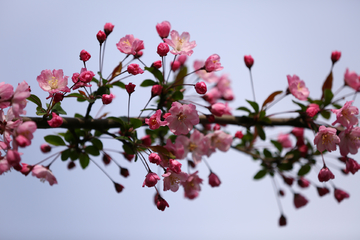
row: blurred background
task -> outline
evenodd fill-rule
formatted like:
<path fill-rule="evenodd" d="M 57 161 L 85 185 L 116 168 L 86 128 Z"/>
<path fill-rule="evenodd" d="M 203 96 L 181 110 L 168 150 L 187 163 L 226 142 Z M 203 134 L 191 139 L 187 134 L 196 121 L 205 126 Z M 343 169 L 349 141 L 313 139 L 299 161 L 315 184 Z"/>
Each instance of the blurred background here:
<path fill-rule="evenodd" d="M 253 100 L 248 70 L 243 61 L 243 56 L 251 54 L 255 60 L 252 70 L 257 101 L 261 103 L 274 91 L 287 89 L 286 75 L 297 75 L 306 83 L 312 98 L 320 98 L 322 83 L 330 71 L 331 63 L 330 56 L 332 51 L 337 50 L 342 52 L 341 60 L 334 67 L 334 91 L 342 85 L 346 68 L 359 74 L 360 38 L 358 30 L 360 1 L 259 1 L 186 1 L 18 1 L 1 1 L 0 16 L 0 59 L 1 81 L 15 85 L 25 79 L 31 87 L 32 93 L 42 98 L 44 105 L 47 94 L 39 88 L 36 78 L 45 69 L 62 69 L 70 81 L 72 74 L 80 71 L 82 64 L 78 55 L 83 48 L 93 56 L 87 64 L 88 69 L 97 72 L 99 46 L 96 35 L 108 21 L 116 25 L 108 40 L 103 71 L 108 74 L 125 57 L 114 45 L 127 34 L 132 34 L 145 42 L 143 61 L 149 65 L 160 58 L 155 51 L 160 40 L 155 29 L 156 24 L 166 20 L 180 33 L 187 31 L 197 45 L 187 63 L 191 70 L 194 60 L 204 60 L 213 53 L 219 54 L 224 68 L 219 74 L 227 73 L 232 81 L 235 99 L 230 105 L 235 116 L 244 112 L 234 110 L 240 106 L 248 106 L 245 99 Z M 288 224 L 284 227 L 278 227 L 280 214 L 269 176 L 259 181 L 252 180 L 261 164 L 242 154 L 231 150 L 226 153 L 217 153 L 207 160 L 222 182 L 220 188 L 211 188 L 207 182 L 208 171 L 204 163 L 199 165 L 200 177 L 204 179 L 199 197 L 194 200 L 185 199 L 181 188 L 177 193 L 165 192 L 163 196 L 171 206 L 162 213 L 153 204 L 154 189 L 141 188 L 146 172 L 140 162 L 130 163 L 119 154 L 110 152 L 111 156 L 131 172 L 128 178 L 121 177 L 115 164 L 111 164 L 105 169 L 115 180 L 126 187 L 120 195 L 115 192 L 112 182 L 92 163 L 84 172 L 79 165 L 71 171 L 67 170 L 67 164 L 58 159 L 51 167 L 59 185 L 50 186 L 31 176 L 25 177 L 15 171 L 0 175 L 0 239 L 195 239 L 312 239 L 318 237 L 326 239 L 358 239 L 360 235 L 358 225 L 360 218 L 360 207 L 359 174 L 345 176 L 338 169 L 345 167 L 335 158 L 339 155 L 338 151 L 326 155 L 326 161 L 335 175 L 334 185 L 350 193 L 350 197 L 339 204 L 331 193 L 320 199 L 313 185 L 302 192 L 310 202 L 301 209 L 294 209 L 293 196 L 289 189 L 277 178 L 286 193 L 281 201 Z M 37 130 L 31 146 L 23 150 L 22 162 L 33 164 L 49 156 L 40 152 L 39 145 L 44 143 L 43 136 L 65 131 L 61 129 Z M 124 116 L 127 112 L 127 93 L 121 89 L 114 89 L 115 98 L 113 103 L 102 110 L 116 116 Z M 136 116 L 150 97 L 150 90 L 137 87 L 132 96 L 130 115 Z M 87 105 L 77 103 L 75 99 L 66 99 L 62 105 L 70 117 L 75 113 L 85 114 Z M 274 113 L 298 108 L 291 102 L 292 96 L 288 96 L 267 113 Z M 288 133 L 291 128 L 269 129 L 268 138 L 276 139 L 279 132 Z M 138 85 L 151 74 L 145 74 L 124 80 Z M 105 149 L 122 150 L 118 141 L 105 141 Z M 307 177 L 319 185 L 317 178 L 319 168 L 311 171 Z M 35 116 L 35 105 L 29 101 L 27 108 L 28 116 Z M 225 129 L 233 134 L 243 128 L 230 126 Z M 93 116 L 101 108 L 100 103 L 93 106 Z M 305 133 L 310 140 L 315 136 L 309 131 Z M 351 92 L 347 87 L 338 96 Z M 353 105 L 360 107 L 358 96 Z M 54 147 L 52 154 L 63 149 Z M 258 146 L 268 146 L 260 140 Z M 353 159 L 360 161 L 358 153 Z M 166 61 L 172 61 L 172 54 Z M 190 97 L 196 95 L 190 91 Z M 300 191 L 296 185 L 294 191 Z"/>

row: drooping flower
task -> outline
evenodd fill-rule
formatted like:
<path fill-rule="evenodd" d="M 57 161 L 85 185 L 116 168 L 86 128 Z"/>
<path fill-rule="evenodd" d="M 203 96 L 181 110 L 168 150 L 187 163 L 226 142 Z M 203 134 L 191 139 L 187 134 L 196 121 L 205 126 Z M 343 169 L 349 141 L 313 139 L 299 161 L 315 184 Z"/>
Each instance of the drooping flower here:
<path fill-rule="evenodd" d="M 185 192 L 185 197 L 191 199 L 193 199 L 197 197 L 201 189 L 200 184 L 201 184 L 203 180 L 197 175 L 198 173 L 198 171 L 196 171 L 196 172 L 188 176 L 187 180 L 181 184 L 184 188 Z"/>
<path fill-rule="evenodd" d="M 41 179 L 43 181 L 47 180 L 52 187 L 53 184 L 57 184 L 57 181 L 55 177 L 51 171 L 47 168 L 43 166 L 39 165 L 35 165 L 32 170 L 32 175 L 36 177 Z"/>
<path fill-rule="evenodd" d="M 245 54 L 244 59 L 245 64 L 250 70 L 253 65 L 254 63 L 254 60 L 252 56 L 250 55 L 246 55 Z"/>
<path fill-rule="evenodd" d="M 55 128 L 61 126 L 63 122 L 63 119 L 54 112 L 52 112 L 52 119 L 47 121 L 50 126 L 51 127 Z"/>
<path fill-rule="evenodd" d="M 360 164 L 353 159 L 349 158 L 346 158 L 346 167 L 345 172 L 352 172 L 350 173 L 355 174 L 359 169 L 360 171 Z"/>
<path fill-rule="evenodd" d="M 174 102 L 173 101 L 172 106 L 169 110 L 170 115 L 165 118 L 166 121 L 169 128 L 173 134 L 177 135 L 184 134 L 184 135 L 188 133 L 193 129 L 193 126 L 198 124 L 199 122 L 199 116 L 196 110 L 196 106 L 192 104 L 182 104 L 178 102 Z"/>
<path fill-rule="evenodd" d="M 286 218 L 283 214 L 282 214 L 279 219 L 279 226 L 286 226 L 287 223 Z"/>
<path fill-rule="evenodd" d="M 140 50 L 144 49 L 144 46 L 143 41 L 136 38 L 131 34 L 129 35 L 124 36 L 126 37 L 121 38 L 119 42 L 116 45 L 117 47 L 122 53 L 136 55 Z"/>
<path fill-rule="evenodd" d="M 22 147 L 29 146 L 31 143 L 32 138 L 33 140 L 33 133 L 36 131 L 37 127 L 36 123 L 32 121 L 29 121 L 22 123 L 16 130 L 17 135 L 15 139 L 19 146 Z"/>
<path fill-rule="evenodd" d="M 351 106 L 352 102 L 353 104 L 353 99 L 352 101 L 347 101 L 342 108 L 338 109 L 331 109 L 331 110 L 336 116 L 337 117 L 336 121 L 331 124 L 334 125 L 337 123 L 339 123 L 342 125 L 347 128 L 349 128 L 358 123 L 358 118 L 354 115 L 358 115 L 359 113 L 359 111 L 357 107 L 355 106 Z"/>
<path fill-rule="evenodd" d="M 152 187 L 156 185 L 158 180 L 160 180 L 160 178 L 156 173 L 150 172 L 147 174 L 142 186 L 143 188 L 146 184 L 147 187 Z"/>
<path fill-rule="evenodd" d="M 12 110 L 13 113 L 15 117 L 19 117 L 20 114 L 26 114 L 26 111 L 23 109 L 26 107 L 27 103 L 27 98 L 31 95 L 30 92 L 30 88 L 26 81 L 22 81 L 24 82 L 19 83 L 15 91 L 11 100 Z"/>
<path fill-rule="evenodd" d="M 129 74 L 135 75 L 139 74 L 143 74 L 144 72 L 139 66 L 139 65 L 134 63 L 129 65 L 128 64 L 127 70 Z"/>
<path fill-rule="evenodd" d="M 124 186 L 118 183 L 114 182 L 113 181 L 115 189 L 117 193 L 123 192 L 122 191 L 124 188 Z"/>
<path fill-rule="evenodd" d="M 187 32 L 183 32 L 180 36 L 177 31 L 173 30 L 170 32 L 171 40 L 166 38 L 162 40 L 174 49 L 170 51 L 173 55 L 184 54 L 190 56 L 191 56 L 193 52 L 192 48 L 196 47 L 196 43 L 195 41 L 189 42 L 190 38 L 190 34 Z"/>
<path fill-rule="evenodd" d="M 6 84 L 3 82 L 1 82 L 0 85 L 0 108 L 2 109 L 6 108 L 10 106 L 10 99 L 13 95 L 14 94 L 13 87 L 11 84 Z"/>
<path fill-rule="evenodd" d="M 320 171 L 318 175 L 318 178 L 320 182 L 326 182 L 330 180 L 330 179 L 334 179 L 335 177 L 333 173 L 325 166 L 320 170 Z"/>
<path fill-rule="evenodd" d="M 170 190 L 173 192 L 174 192 L 178 191 L 180 184 L 184 183 L 188 178 L 188 174 L 184 172 L 181 171 L 177 173 L 168 168 L 166 171 L 166 173 L 162 175 L 164 177 L 163 182 L 164 180 L 164 189 L 162 190 L 166 191 Z"/>
<path fill-rule="evenodd" d="M 349 153 L 354 154 L 358 153 L 358 149 L 360 148 L 360 127 L 352 127 L 348 129 L 344 131 L 343 131 L 339 134 L 340 142 L 339 144 L 340 150 L 341 155 L 344 156 L 348 155 Z"/>
<path fill-rule="evenodd" d="M 299 208 L 305 206 L 308 202 L 308 201 L 303 195 L 296 193 L 294 195 L 294 204 L 296 208 Z"/>
<path fill-rule="evenodd" d="M 163 87 L 160 85 L 153 85 L 152 87 L 151 94 L 152 92 L 152 97 L 159 95 L 162 93 Z"/>
<path fill-rule="evenodd" d="M 169 207 L 169 205 L 166 200 L 162 198 L 159 194 L 156 194 L 155 199 L 157 208 L 162 211 L 164 211 L 166 207 Z"/>
<path fill-rule="evenodd" d="M 5 172 L 9 171 L 11 169 L 11 165 L 8 163 L 7 159 L 2 157 L 2 159 L 0 159 L 0 175 L 1 175 Z"/>
<path fill-rule="evenodd" d="M 219 178 L 215 173 L 211 172 L 209 176 L 209 183 L 211 186 L 212 187 L 218 187 L 221 183 L 220 179 Z"/>
<path fill-rule="evenodd" d="M 208 72 L 205 70 L 197 70 L 199 69 L 203 69 L 205 62 L 203 61 L 196 60 L 195 62 L 194 60 L 193 68 L 198 71 L 195 72 L 200 78 L 209 83 L 214 83 L 218 81 L 218 76 L 213 72 Z"/>
<path fill-rule="evenodd" d="M 206 136 L 210 141 L 211 147 L 215 149 L 216 148 L 223 152 L 224 152 L 228 151 L 231 145 L 233 139 L 231 135 L 224 132 L 220 130 L 218 130 L 208 134 Z M 209 154 L 208 155 L 209 157 Z"/>
<path fill-rule="evenodd" d="M 349 198 L 349 194 L 346 192 L 340 189 L 335 188 L 334 192 L 334 196 L 339 203 L 346 198 Z"/>
<path fill-rule="evenodd" d="M 180 173 L 181 172 L 181 168 L 182 164 L 176 160 L 172 159 L 170 159 L 169 162 L 169 169 L 174 172 L 176 173 Z"/>
<path fill-rule="evenodd" d="M 181 159 L 185 158 L 187 153 L 189 153 L 184 149 L 186 148 L 184 144 L 178 140 L 174 143 L 169 139 L 167 139 L 166 144 L 164 147 L 174 155 L 175 155 L 176 159 Z M 165 166 L 163 166 L 164 164 L 161 165 L 164 167 L 168 167 L 168 164 L 165 164 Z M 178 136 L 178 138 L 182 136 Z"/>
<path fill-rule="evenodd" d="M 153 130 L 157 129 L 161 126 L 163 126 L 167 125 L 167 121 L 161 121 L 161 110 L 157 110 L 155 114 L 153 114 L 150 118 L 146 118 L 145 121 L 146 124 L 148 124 L 150 129 Z"/>
<path fill-rule="evenodd" d="M 151 153 L 149 156 L 149 160 L 150 162 L 155 164 L 158 165 L 161 163 L 161 159 L 159 155 L 155 153 Z"/>
<path fill-rule="evenodd" d="M 289 90 L 293 96 L 294 95 L 297 99 L 302 100 L 306 100 L 309 95 L 309 91 L 308 88 L 306 88 L 304 81 L 300 80 L 300 79 L 297 75 L 293 75 L 292 77 L 289 75 L 287 75 L 288 82 L 289 86 Z"/>
<path fill-rule="evenodd" d="M 195 129 L 189 138 L 186 136 L 178 136 L 176 140 L 176 144 L 177 143 L 184 147 L 182 148 L 184 149 L 183 154 L 179 159 L 182 159 L 186 157 L 189 152 L 193 153 L 192 154 L 192 159 L 196 165 L 197 164 L 201 161 L 202 156 L 206 155 L 207 151 L 210 146 L 209 139 L 205 138 L 203 134 L 197 130 Z"/>
<path fill-rule="evenodd" d="M 360 89 L 360 76 L 359 76 L 353 71 L 350 72 L 347 68 L 344 77 L 345 83 L 356 91 L 359 91 Z"/>
<path fill-rule="evenodd" d="M 309 105 L 306 111 L 306 112 L 309 117 L 314 117 L 320 110 L 319 105 L 317 104 L 312 103 L 310 104 Z"/>
<path fill-rule="evenodd" d="M 11 149 L 7 151 L 6 157 L 8 164 L 12 166 L 13 167 L 15 167 L 19 165 L 21 160 L 20 153 L 16 150 Z"/>
<path fill-rule="evenodd" d="M 61 91 L 66 92 L 70 92 L 70 90 L 67 86 L 68 82 L 68 76 L 64 76 L 63 71 L 62 69 L 58 70 L 52 70 L 54 71 L 48 70 L 43 70 L 39 76 L 37 78 L 38 83 L 41 88 L 42 89 L 50 94 L 52 94 Z"/>
<path fill-rule="evenodd" d="M 330 192 L 328 188 L 324 187 L 317 187 L 317 190 L 320 197 L 321 197 L 329 193 Z"/>
<path fill-rule="evenodd" d="M 308 180 L 302 177 L 300 177 L 297 182 L 298 184 L 301 188 L 305 188 L 309 187 L 310 183 Z"/>
<path fill-rule="evenodd" d="M 161 38 L 167 38 L 170 32 L 171 26 L 171 25 L 168 21 L 164 21 L 162 22 L 157 24 L 156 27 L 157 32 Z"/>
<path fill-rule="evenodd" d="M 207 72 L 211 72 L 218 71 L 222 70 L 223 68 L 221 65 L 220 60 L 220 56 L 216 54 L 214 54 L 207 58 L 207 60 L 205 62 L 205 69 Z"/>
<path fill-rule="evenodd" d="M 336 144 L 339 144 L 340 140 L 338 136 L 336 134 L 336 129 L 329 127 L 321 126 L 320 125 L 319 130 L 315 136 L 314 140 L 314 144 L 316 145 L 319 152 L 324 152 L 322 151 L 327 150 L 330 152 L 336 150 Z"/>

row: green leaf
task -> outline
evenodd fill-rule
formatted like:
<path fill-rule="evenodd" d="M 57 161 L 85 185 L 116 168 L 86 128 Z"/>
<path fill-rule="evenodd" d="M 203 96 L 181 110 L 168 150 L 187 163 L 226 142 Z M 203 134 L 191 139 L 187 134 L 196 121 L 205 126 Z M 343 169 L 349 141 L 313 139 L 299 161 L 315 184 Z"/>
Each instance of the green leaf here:
<path fill-rule="evenodd" d="M 119 88 L 125 89 L 125 84 L 124 83 L 119 81 L 114 81 L 116 82 L 111 83 L 111 85 L 121 87 Z"/>
<path fill-rule="evenodd" d="M 257 132 L 261 140 L 265 140 L 266 138 L 266 136 L 262 126 L 258 125 L 255 126 L 257 130 Z"/>
<path fill-rule="evenodd" d="M 244 107 L 240 107 L 235 110 L 240 110 L 245 111 L 249 113 L 251 113 L 251 112 L 248 108 Z"/>
<path fill-rule="evenodd" d="M 42 108 L 42 103 L 41 101 L 36 95 L 32 94 L 26 99 L 34 103 L 39 107 Z"/>
<path fill-rule="evenodd" d="M 183 98 L 183 93 L 179 91 L 176 91 L 172 96 L 173 101 L 176 101 L 184 99 Z"/>
<path fill-rule="evenodd" d="M 52 107 L 52 112 L 54 112 L 59 115 L 61 114 L 63 115 L 67 115 L 67 113 L 62 109 L 61 104 L 62 103 L 58 102 Z"/>
<path fill-rule="evenodd" d="M 276 147 L 279 152 L 281 152 L 283 148 L 281 143 L 277 141 L 273 140 L 271 140 L 271 143 Z"/>
<path fill-rule="evenodd" d="M 86 146 L 84 150 L 85 150 L 85 152 L 91 155 L 95 156 L 99 156 L 100 154 L 99 149 L 94 146 Z"/>
<path fill-rule="evenodd" d="M 300 103 L 293 100 L 291 101 L 300 107 L 302 111 L 306 111 L 307 107 L 308 106 L 304 106 L 306 105 Z"/>
<path fill-rule="evenodd" d="M 133 149 L 133 148 L 132 144 L 126 143 L 124 143 L 123 146 L 124 152 L 128 154 L 134 155 L 135 153 Z"/>
<path fill-rule="evenodd" d="M 66 146 L 65 142 L 64 141 L 60 136 L 54 135 L 48 135 L 44 137 L 44 138 L 46 142 L 55 146 Z"/>
<path fill-rule="evenodd" d="M 142 126 L 142 121 L 136 118 L 130 118 L 130 122 L 132 126 L 134 129 L 138 128 Z"/>
<path fill-rule="evenodd" d="M 298 172 L 298 176 L 303 176 L 307 174 L 311 169 L 311 166 L 307 164 L 305 165 L 304 165 L 300 168 Z"/>
<path fill-rule="evenodd" d="M 38 107 L 36 108 L 37 112 L 36 110 L 36 115 L 41 116 L 46 114 L 46 110 L 41 107 Z"/>
<path fill-rule="evenodd" d="M 329 89 L 325 89 L 324 92 L 324 105 L 326 106 L 330 104 L 333 97 L 333 94 L 331 90 Z"/>
<path fill-rule="evenodd" d="M 263 151 L 264 156 L 267 158 L 272 158 L 272 153 L 266 148 L 264 148 Z"/>
<path fill-rule="evenodd" d="M 259 105 L 255 102 L 248 100 L 246 100 L 253 108 L 255 111 L 255 113 L 258 113 L 259 111 Z"/>
<path fill-rule="evenodd" d="M 70 148 L 70 159 L 74 161 L 75 160 L 79 158 L 79 154 L 77 150 L 78 149 L 72 148 Z"/>
<path fill-rule="evenodd" d="M 94 147 L 95 146 L 98 150 L 102 150 L 103 149 L 103 145 L 102 141 L 97 138 L 93 138 L 91 141 Z"/>
<path fill-rule="evenodd" d="M 109 87 L 105 86 L 101 86 L 101 88 L 100 86 L 96 92 L 94 92 L 94 96 L 100 97 L 104 94 L 110 94 L 110 92 Z"/>
<path fill-rule="evenodd" d="M 148 71 L 153 74 L 155 78 L 159 80 L 161 82 L 163 82 L 163 78 L 164 79 L 162 74 L 157 68 L 151 67 L 145 67 L 144 70 Z"/>
<path fill-rule="evenodd" d="M 70 149 L 68 149 L 64 150 L 61 154 L 61 158 L 63 162 L 64 161 L 67 160 L 70 156 Z"/>
<path fill-rule="evenodd" d="M 331 113 L 327 111 L 321 111 L 321 116 L 326 119 L 330 119 L 331 115 Z"/>
<path fill-rule="evenodd" d="M 157 84 L 158 83 L 150 79 L 147 79 L 143 81 L 140 85 L 142 87 L 152 86 Z"/>
<path fill-rule="evenodd" d="M 267 170 L 265 169 L 263 169 L 259 171 L 255 174 L 254 179 L 257 180 L 258 180 L 266 176 L 267 172 Z"/>
<path fill-rule="evenodd" d="M 82 153 L 79 154 L 79 158 L 81 167 L 84 169 L 89 165 L 90 159 L 88 155 L 88 154 L 82 152 Z"/>
<path fill-rule="evenodd" d="M 75 113 L 74 117 L 77 118 L 83 118 L 84 116 L 78 113 Z"/>

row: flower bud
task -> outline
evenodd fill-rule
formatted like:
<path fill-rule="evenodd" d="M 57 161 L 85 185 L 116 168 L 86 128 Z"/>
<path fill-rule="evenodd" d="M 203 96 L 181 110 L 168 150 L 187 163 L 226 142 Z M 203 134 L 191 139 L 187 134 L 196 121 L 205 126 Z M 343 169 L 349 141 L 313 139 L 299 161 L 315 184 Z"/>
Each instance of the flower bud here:
<path fill-rule="evenodd" d="M 187 60 L 187 55 L 180 55 L 177 59 L 177 61 L 179 61 L 181 66 L 183 66 L 184 65 L 186 60 Z"/>
<path fill-rule="evenodd" d="M 106 104 L 110 104 L 115 96 L 112 94 L 103 94 L 102 96 L 102 100 L 103 104 L 108 105 Z"/>
<path fill-rule="evenodd" d="M 81 61 L 85 62 L 89 60 L 91 57 L 91 55 L 85 50 L 83 50 L 81 51 L 79 56 Z"/>
<path fill-rule="evenodd" d="M 199 82 L 195 84 L 195 89 L 198 94 L 205 94 L 207 91 L 207 87 L 205 83 L 203 82 Z"/>
<path fill-rule="evenodd" d="M 113 30 L 114 26 L 112 23 L 106 23 L 104 26 L 104 31 L 107 37 Z"/>
<path fill-rule="evenodd" d="M 51 146 L 48 144 L 45 143 L 41 145 L 40 148 L 43 153 L 46 153 L 51 151 Z"/>
<path fill-rule="evenodd" d="M 144 73 L 144 71 L 140 68 L 138 64 L 133 63 L 133 64 L 128 65 L 127 70 L 129 74 L 135 75 Z"/>
<path fill-rule="evenodd" d="M 297 182 L 298 184 L 301 188 L 305 188 L 309 187 L 310 183 L 309 181 L 302 177 L 300 179 L 299 178 Z"/>
<path fill-rule="evenodd" d="M 122 192 L 123 188 L 124 190 L 124 186 L 122 186 L 122 185 L 115 182 L 113 182 L 115 187 L 116 192 L 118 193 Z"/>
<path fill-rule="evenodd" d="M 170 32 L 171 26 L 171 24 L 167 21 L 163 21 L 163 22 L 156 25 L 156 29 L 158 33 L 161 38 L 167 38 Z"/>
<path fill-rule="evenodd" d="M 334 195 L 336 199 L 339 203 L 346 198 L 349 198 L 349 194 L 348 193 L 344 191 L 339 189 L 335 189 L 334 194 Z"/>
<path fill-rule="evenodd" d="M 150 135 L 147 135 L 143 137 L 139 140 L 141 140 L 143 145 L 147 147 L 151 146 L 152 143 Z"/>
<path fill-rule="evenodd" d="M 63 122 L 63 119 L 54 112 L 52 112 L 52 119 L 48 121 L 47 121 L 50 127 L 56 128 L 57 127 L 61 126 Z"/>
<path fill-rule="evenodd" d="M 320 110 L 319 105 L 313 103 L 309 104 L 309 105 L 306 111 L 306 112 L 309 117 L 314 117 Z"/>
<path fill-rule="evenodd" d="M 96 36 L 100 44 L 101 45 L 106 39 L 106 34 L 102 31 L 100 30 L 97 34 Z"/>
<path fill-rule="evenodd" d="M 104 152 L 104 154 L 102 158 L 103 163 L 106 165 L 110 164 L 111 160 L 112 160 L 110 156 L 109 154 L 108 156 L 108 154 Z"/>
<path fill-rule="evenodd" d="M 157 54 L 158 52 L 159 56 L 163 57 L 168 55 L 167 54 L 170 50 L 168 44 L 164 43 L 160 43 L 157 48 Z"/>
<path fill-rule="evenodd" d="M 152 65 L 154 67 L 158 69 L 162 67 L 162 63 L 161 60 L 157 60 L 159 61 L 155 61 Z"/>
<path fill-rule="evenodd" d="M 330 179 L 334 179 L 335 177 L 331 171 L 325 166 L 324 166 L 320 171 L 318 175 L 318 178 L 320 182 L 326 182 L 330 180 Z"/>
<path fill-rule="evenodd" d="M 221 183 L 220 179 L 218 177 L 215 173 L 211 172 L 209 176 L 209 184 L 213 187 L 218 187 Z"/>
<path fill-rule="evenodd" d="M 299 208 L 305 206 L 308 202 L 308 200 L 303 196 L 301 194 L 295 193 L 294 196 L 294 204 L 296 208 Z"/>
<path fill-rule="evenodd" d="M 254 62 L 254 60 L 251 55 L 245 55 L 244 57 L 244 61 L 246 65 L 250 70 L 252 66 L 253 66 Z"/>
<path fill-rule="evenodd" d="M 325 195 L 330 192 L 328 188 L 324 187 L 317 187 L 317 190 L 320 197 L 324 196 Z"/>
<path fill-rule="evenodd" d="M 243 134 L 241 131 L 237 131 L 235 134 L 235 137 L 241 139 L 242 139 L 244 135 Z"/>
<path fill-rule="evenodd" d="M 151 94 L 152 92 L 152 97 L 156 96 L 161 94 L 162 92 L 163 87 L 160 85 L 153 85 L 152 87 Z"/>
<path fill-rule="evenodd" d="M 173 61 L 175 62 L 171 62 L 171 70 L 175 72 L 177 70 L 180 68 L 180 62 L 178 61 Z"/>
<path fill-rule="evenodd" d="M 220 117 L 225 113 L 226 105 L 222 103 L 217 103 L 213 104 L 210 108 L 210 112 L 214 115 Z"/>
<path fill-rule="evenodd" d="M 146 184 L 147 187 L 152 187 L 156 185 L 158 180 L 160 180 L 160 178 L 156 173 L 150 172 L 147 174 L 142 186 L 143 188 Z"/>
<path fill-rule="evenodd" d="M 164 211 L 166 207 L 169 207 L 169 205 L 165 199 L 163 199 L 159 194 L 158 197 L 156 204 L 158 209 L 162 211 Z"/>
<path fill-rule="evenodd" d="M 155 153 L 151 153 L 149 156 L 149 160 L 150 162 L 155 164 L 158 165 L 161 163 L 161 159 L 159 155 Z"/>
<path fill-rule="evenodd" d="M 76 164 L 72 161 L 71 160 L 68 164 L 67 168 L 70 170 L 74 168 L 75 166 L 76 168 Z"/>
<path fill-rule="evenodd" d="M 339 60 L 341 56 L 341 52 L 339 51 L 333 51 L 331 55 L 331 59 L 333 64 L 334 64 Z"/>
<path fill-rule="evenodd" d="M 136 86 L 136 85 L 131 83 L 131 81 L 129 84 L 125 85 L 126 90 L 130 96 L 135 90 L 134 90 Z"/>
<path fill-rule="evenodd" d="M 281 215 L 280 219 L 279 220 L 279 226 L 286 226 L 287 222 L 286 223 L 286 219 L 284 215 Z"/>
<path fill-rule="evenodd" d="M 128 169 L 120 167 L 120 175 L 126 178 L 127 177 L 129 176 L 129 172 Z"/>

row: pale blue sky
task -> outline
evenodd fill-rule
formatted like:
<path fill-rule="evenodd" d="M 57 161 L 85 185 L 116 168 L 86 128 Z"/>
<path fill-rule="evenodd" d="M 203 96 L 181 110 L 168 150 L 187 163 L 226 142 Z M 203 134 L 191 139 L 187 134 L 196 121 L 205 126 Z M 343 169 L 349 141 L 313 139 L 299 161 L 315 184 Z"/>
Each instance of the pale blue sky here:
<path fill-rule="evenodd" d="M 78 59 L 79 52 L 84 48 L 93 55 L 87 67 L 95 73 L 98 69 L 98 43 L 95 36 L 107 21 L 116 25 L 107 44 L 104 72 L 109 72 L 124 57 L 114 46 L 122 37 L 129 33 L 145 41 L 144 60 L 148 64 L 159 59 L 155 52 L 159 39 L 155 30 L 155 24 L 167 19 L 178 32 L 188 31 L 197 44 L 194 53 L 188 60 L 191 65 L 194 60 L 205 59 L 213 53 L 219 54 L 225 72 L 230 76 L 236 99 L 231 105 L 233 109 L 246 104 L 245 99 L 252 99 L 248 72 L 243 62 L 243 56 L 251 54 L 255 60 L 253 75 L 257 99 L 261 102 L 273 91 L 284 90 L 287 86 L 286 74 L 296 74 L 305 81 L 313 97 L 319 96 L 322 83 L 330 69 L 330 53 L 335 50 L 342 51 L 342 56 L 334 71 L 334 90 L 342 85 L 346 68 L 360 73 L 359 59 L 360 55 L 360 36 L 358 32 L 360 1 L 231 1 L 193 1 L 2 1 L 0 11 L 0 48 L 2 80 L 14 85 L 26 79 L 34 93 L 43 98 L 48 95 L 37 86 L 36 78 L 43 69 L 63 69 L 67 77 L 79 71 L 83 64 Z M 110 154 L 130 170 L 130 177 L 123 179 L 114 164 L 106 168 L 110 175 L 126 187 L 120 195 L 116 193 L 111 182 L 92 164 L 84 171 L 78 167 L 70 172 L 66 168 L 67 164 L 58 160 L 51 166 L 59 184 L 51 187 L 31 176 L 25 177 L 15 172 L 8 173 L 0 177 L 1 194 L 0 199 L 1 212 L 0 239 L 205 239 L 312 239 L 318 237 L 329 239 L 358 239 L 360 232 L 358 228 L 360 192 L 358 188 L 360 174 L 344 176 L 334 168 L 335 185 L 349 192 L 351 197 L 338 204 L 332 194 L 319 199 L 314 187 L 302 191 L 310 201 L 304 208 L 296 210 L 293 205 L 291 192 L 286 188 L 286 195 L 281 201 L 289 224 L 284 228 L 278 228 L 279 213 L 269 176 L 258 182 L 251 179 L 259 169 L 259 163 L 242 154 L 230 151 L 226 154 L 218 153 L 209 159 L 209 163 L 222 180 L 221 188 L 212 189 L 207 183 L 207 170 L 204 164 L 198 167 L 204 182 L 199 198 L 192 200 L 184 199 L 182 190 L 176 193 L 165 193 L 164 196 L 171 206 L 163 212 L 157 210 L 152 201 L 154 190 L 141 187 L 146 173 L 141 163 L 129 163 L 119 155 Z M 43 142 L 43 135 L 59 132 L 55 130 L 38 130 L 32 146 L 24 150 L 23 161 L 31 164 L 45 158 L 38 147 Z M 115 115 L 126 115 L 127 96 L 124 91 L 115 90 L 116 103 L 103 110 Z M 133 95 L 131 114 L 135 116 L 148 100 L 148 91 L 137 90 Z M 69 101 L 63 105 L 69 114 L 85 112 L 86 106 Z M 289 97 L 270 110 L 276 112 L 294 108 Z M 116 149 L 122 148 L 117 142 L 109 141 L 105 148 Z M 288 132 L 289 128 L 273 130 L 269 135 L 275 137 L 278 132 Z M 28 114 L 33 116 L 34 104 L 28 103 Z M 329 156 L 326 160 L 337 166 L 342 166 Z M 316 182 L 316 171 L 309 173 L 309 178 Z M 139 84 L 146 76 L 130 79 Z M 229 131 L 233 133 L 242 128 L 230 127 Z M 360 106 L 359 96 L 353 105 Z M 100 108 L 99 104 L 94 106 L 95 111 Z M 233 112 L 237 116 L 243 112 Z M 311 138 L 313 134 L 309 132 L 307 136 Z M 360 161 L 359 154 L 354 158 Z"/>

